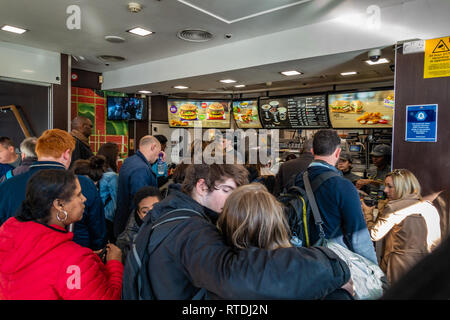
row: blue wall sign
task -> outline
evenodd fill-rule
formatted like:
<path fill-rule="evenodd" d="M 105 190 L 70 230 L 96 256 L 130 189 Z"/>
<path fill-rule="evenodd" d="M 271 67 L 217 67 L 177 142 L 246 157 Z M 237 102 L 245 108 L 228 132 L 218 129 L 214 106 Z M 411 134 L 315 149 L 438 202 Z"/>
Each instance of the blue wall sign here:
<path fill-rule="evenodd" d="M 437 122 L 438 104 L 431 104 L 429 105 L 406 105 L 406 141 L 417 142 L 437 142 Z"/>

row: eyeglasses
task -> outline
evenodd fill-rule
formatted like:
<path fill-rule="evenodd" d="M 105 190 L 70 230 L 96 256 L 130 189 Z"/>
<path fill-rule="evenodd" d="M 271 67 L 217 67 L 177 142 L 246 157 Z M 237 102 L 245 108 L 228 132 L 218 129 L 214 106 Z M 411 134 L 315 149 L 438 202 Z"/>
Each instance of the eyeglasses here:
<path fill-rule="evenodd" d="M 232 192 L 235 188 L 231 186 L 227 185 L 217 185 L 219 186 L 214 186 L 215 191 L 216 190 L 220 190 L 226 193 Z"/>

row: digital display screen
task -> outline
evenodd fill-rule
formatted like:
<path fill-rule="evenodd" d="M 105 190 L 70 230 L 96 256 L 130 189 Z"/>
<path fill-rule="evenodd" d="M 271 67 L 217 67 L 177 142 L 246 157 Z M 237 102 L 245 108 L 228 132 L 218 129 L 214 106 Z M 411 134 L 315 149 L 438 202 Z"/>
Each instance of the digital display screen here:
<path fill-rule="evenodd" d="M 394 107 L 394 90 L 384 90 L 382 91 L 356 92 L 350 93 L 329 94 L 328 99 L 329 111 L 331 124 L 333 128 L 392 128 Z"/>
<path fill-rule="evenodd" d="M 360 152 L 361 148 L 361 146 L 359 145 L 350 145 L 349 150 L 349 151 L 354 152 Z"/>
<path fill-rule="evenodd" d="M 107 99 L 107 120 L 143 120 L 145 117 L 144 102 L 144 98 L 124 97 L 116 97 L 109 96 Z"/>
<path fill-rule="evenodd" d="M 262 126 L 259 118 L 258 109 L 258 104 L 257 100 L 244 100 L 242 101 L 233 101 L 233 116 L 235 121 L 238 128 L 253 128 L 258 129 L 262 128 Z"/>
<path fill-rule="evenodd" d="M 168 99 L 168 117 L 169 127 L 184 127 L 186 128 L 200 126 L 204 128 L 229 128 L 231 124 L 231 114 L 230 110 L 231 102 L 223 100 L 182 100 Z"/>
<path fill-rule="evenodd" d="M 283 129 L 322 128 L 328 128 L 329 126 L 328 116 L 326 104 L 326 95 L 314 95 L 310 96 L 297 96 L 277 98 L 261 98 L 259 102 L 259 109 L 261 121 L 264 128 L 273 129 Z"/>

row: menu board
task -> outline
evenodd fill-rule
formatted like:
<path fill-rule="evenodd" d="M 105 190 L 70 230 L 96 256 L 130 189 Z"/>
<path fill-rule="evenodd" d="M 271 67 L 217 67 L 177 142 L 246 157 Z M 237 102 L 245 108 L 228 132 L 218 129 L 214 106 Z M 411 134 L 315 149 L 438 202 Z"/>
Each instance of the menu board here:
<path fill-rule="evenodd" d="M 262 128 L 258 113 L 258 105 L 257 100 L 246 100 L 244 101 L 233 101 L 233 113 L 234 119 L 238 128 L 253 128 L 257 129 Z"/>
<path fill-rule="evenodd" d="M 385 90 L 383 91 L 357 92 L 350 93 L 330 94 L 328 99 L 330 119 L 333 128 L 392 128 L 393 115 L 394 109 L 394 90 Z"/>
<path fill-rule="evenodd" d="M 210 100 L 182 100 L 168 99 L 168 117 L 169 127 L 182 127 L 186 128 L 200 126 L 204 128 L 229 128 L 231 124 L 230 117 L 230 101 Z"/>
<path fill-rule="evenodd" d="M 264 128 L 286 129 L 317 128 L 325 128 L 329 126 L 325 95 L 316 95 L 312 96 L 297 96 L 278 98 L 261 98 L 259 105 L 260 117 Z"/>

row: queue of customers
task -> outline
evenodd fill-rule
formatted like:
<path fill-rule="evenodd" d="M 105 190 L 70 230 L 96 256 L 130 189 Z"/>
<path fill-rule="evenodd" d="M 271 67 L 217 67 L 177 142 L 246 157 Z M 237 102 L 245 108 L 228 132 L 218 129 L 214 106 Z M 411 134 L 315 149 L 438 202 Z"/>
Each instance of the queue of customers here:
<path fill-rule="evenodd" d="M 284 209 L 276 197 L 290 186 L 304 187 L 300 173 L 306 171 L 313 182 L 327 175 L 327 181 L 314 190 L 326 237 L 375 263 L 379 263 L 392 287 L 422 260 L 426 260 L 439 245 L 441 240 L 439 214 L 432 204 L 422 199 L 419 183 L 413 173 L 406 169 L 387 171 L 380 184 L 381 173 L 369 181 L 358 179 L 347 171 L 351 157 L 341 152 L 339 135 L 333 130 L 319 130 L 307 144 L 300 158 L 285 162 L 272 182 L 254 177 L 261 175 L 260 170 L 237 164 L 178 164 L 172 175 L 158 173 L 155 164 L 158 158 L 165 160 L 164 150 L 167 139 L 163 136 L 146 136 L 140 139 L 138 151 L 126 159 L 118 171 L 119 148 L 112 143 L 103 144 L 97 154 L 72 161 L 72 154 L 77 147 L 87 148 L 79 131 L 76 135 L 58 129 L 46 130 L 35 142 L 35 157 L 25 170 L 3 180 L 0 187 L 0 299 L 135 299 L 136 283 L 127 257 L 134 254 L 137 245 L 148 246 L 149 260 L 143 267 L 151 285 L 152 296 L 156 299 L 319 299 L 352 300 L 354 295 L 349 267 L 330 249 L 317 246 L 293 246 L 292 234 Z M 383 185 L 388 199 L 375 206 L 365 204 L 362 195 L 370 184 Z M 147 225 L 163 223 L 147 240 L 143 231 Z M 313 222 L 309 223 L 311 245 L 320 238 Z M 375 241 L 383 241 L 382 252 L 375 252 Z M 78 117 L 78 128 L 82 128 L 86 120 Z M 3 167 L 6 172 L 15 168 L 7 163 Z M 0 147 L 7 149 L 0 140 Z"/>

